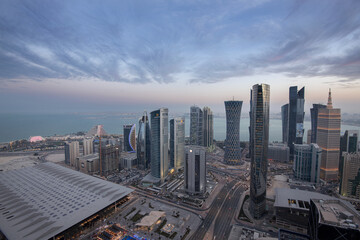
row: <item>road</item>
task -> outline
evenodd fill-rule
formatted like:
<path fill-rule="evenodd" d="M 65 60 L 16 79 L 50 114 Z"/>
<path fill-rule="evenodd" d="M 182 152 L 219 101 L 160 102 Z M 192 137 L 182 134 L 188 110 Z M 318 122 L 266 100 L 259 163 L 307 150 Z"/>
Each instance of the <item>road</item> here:
<path fill-rule="evenodd" d="M 219 213 L 215 221 L 215 226 L 214 230 L 213 239 L 227 239 L 230 233 L 232 227 L 231 222 L 236 212 L 236 209 L 240 199 L 242 193 L 246 189 L 240 186 L 236 186 L 234 189 L 230 190 L 230 191 L 226 199 L 223 204 Z"/>
<path fill-rule="evenodd" d="M 213 202 L 207 215 L 204 220 L 195 233 L 191 236 L 190 240 L 198 240 L 203 239 L 205 235 L 208 231 L 216 217 L 229 192 L 235 185 L 236 181 L 233 181 L 224 186 L 217 196 L 217 197 Z"/>

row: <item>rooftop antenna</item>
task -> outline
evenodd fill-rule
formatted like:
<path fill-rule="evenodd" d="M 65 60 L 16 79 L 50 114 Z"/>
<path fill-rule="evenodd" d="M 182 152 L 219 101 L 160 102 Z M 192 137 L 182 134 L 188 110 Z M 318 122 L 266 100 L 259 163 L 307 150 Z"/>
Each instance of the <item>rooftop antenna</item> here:
<path fill-rule="evenodd" d="M 327 107 L 328 109 L 332 109 L 333 108 L 332 104 L 331 89 L 332 88 L 329 88 L 329 92 L 328 99 Z"/>

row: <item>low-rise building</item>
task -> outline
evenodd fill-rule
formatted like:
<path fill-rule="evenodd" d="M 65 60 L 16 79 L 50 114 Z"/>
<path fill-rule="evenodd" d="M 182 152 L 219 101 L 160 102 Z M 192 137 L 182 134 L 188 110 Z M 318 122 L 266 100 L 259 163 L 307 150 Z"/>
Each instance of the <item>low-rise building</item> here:
<path fill-rule="evenodd" d="M 137 158 L 137 154 L 134 152 L 122 152 L 121 154 L 120 161 L 120 165 L 121 169 L 130 169 L 136 167 L 138 165 Z"/>
<path fill-rule="evenodd" d="M 268 145 L 268 160 L 272 161 L 283 162 L 289 162 L 290 150 L 287 144 L 277 143 L 273 143 Z"/>

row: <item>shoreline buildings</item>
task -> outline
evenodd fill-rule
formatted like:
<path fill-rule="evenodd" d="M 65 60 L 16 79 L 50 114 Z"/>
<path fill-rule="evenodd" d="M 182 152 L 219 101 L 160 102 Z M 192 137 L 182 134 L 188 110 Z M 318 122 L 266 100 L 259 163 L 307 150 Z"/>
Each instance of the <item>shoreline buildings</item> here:
<path fill-rule="evenodd" d="M 237 101 L 233 100 L 231 101 L 225 101 L 226 121 L 226 131 L 225 148 L 224 163 L 231 165 L 241 165 L 241 159 L 240 136 L 240 120 L 242 104 L 242 101 Z"/>
<path fill-rule="evenodd" d="M 269 119 L 270 97 L 270 86 L 266 84 L 255 84 L 251 90 L 250 107 L 250 149 L 251 161 L 250 184 L 250 211 L 255 219 L 259 219 L 266 211 L 266 201 L 267 171 L 268 163 L 267 156 L 268 152 L 269 130 Z"/>
<path fill-rule="evenodd" d="M 340 152 L 340 141 L 341 119 L 341 113 L 340 109 L 333 108 L 332 103 L 331 90 L 329 90 L 328 102 L 326 108 L 321 108 L 318 110 L 317 127 L 317 143 L 322 149 L 320 174 L 320 178 L 326 182 L 331 181 L 336 181 L 338 178 L 339 158 Z"/>

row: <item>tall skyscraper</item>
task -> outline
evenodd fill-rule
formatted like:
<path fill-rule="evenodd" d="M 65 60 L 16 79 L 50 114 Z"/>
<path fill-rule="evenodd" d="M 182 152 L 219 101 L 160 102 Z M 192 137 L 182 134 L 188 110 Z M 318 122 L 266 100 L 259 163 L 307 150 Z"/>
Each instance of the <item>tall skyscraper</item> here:
<path fill-rule="evenodd" d="M 253 86 L 251 93 L 250 106 L 250 149 L 251 161 L 250 184 L 250 211 L 254 218 L 258 219 L 265 213 L 266 207 L 267 168 L 268 164 L 267 156 L 268 152 L 269 128 L 269 118 L 270 96 L 270 86 L 266 84 L 257 84 Z"/>
<path fill-rule="evenodd" d="M 286 104 L 281 107 L 282 126 L 282 141 L 283 143 L 287 143 L 288 142 L 289 128 L 289 104 Z"/>
<path fill-rule="evenodd" d="M 210 147 L 212 144 L 213 146 L 213 114 L 210 108 L 208 107 L 204 107 L 203 110 L 203 127 L 204 145 L 206 147 Z"/>
<path fill-rule="evenodd" d="M 320 178 L 325 181 L 330 181 L 337 180 L 338 178 L 339 157 L 340 151 L 340 141 L 341 119 L 341 113 L 340 109 L 334 109 L 332 105 L 331 91 L 329 90 L 328 104 L 326 108 L 321 108 L 318 110 L 317 133 L 317 143 L 322 149 L 322 155 L 320 173 Z"/>
<path fill-rule="evenodd" d="M 319 109 L 326 108 L 326 105 L 320 104 L 313 104 L 313 108 L 310 109 L 311 117 L 311 143 L 317 143 L 317 133 L 318 117 Z"/>
<path fill-rule="evenodd" d="M 341 186 L 342 182 L 342 178 L 344 162 L 344 154 L 347 153 L 357 153 L 358 151 L 358 141 L 359 131 L 357 130 L 346 130 L 343 136 L 340 137 L 340 146 L 339 163 L 339 167 L 340 183 Z"/>
<path fill-rule="evenodd" d="M 170 168 L 174 168 L 177 170 L 183 167 L 184 163 L 185 145 L 185 122 L 184 118 L 176 118 L 170 120 Z"/>
<path fill-rule="evenodd" d="M 340 194 L 347 197 L 353 197 L 359 199 L 360 199 L 360 154 L 358 153 L 350 153 L 344 152 L 344 157 L 342 171 L 342 180 L 340 186 Z"/>
<path fill-rule="evenodd" d="M 298 91 L 298 90 L 297 86 L 293 86 L 289 88 L 289 114 L 288 125 L 288 144 L 290 148 L 290 155 L 293 156 L 294 148 L 294 144 L 302 144 L 303 142 L 304 128 L 303 129 L 304 115 L 304 108 L 305 98 L 304 100 L 305 89 L 304 87 Z"/>
<path fill-rule="evenodd" d="M 294 144 L 294 160 L 293 169 L 295 178 L 301 180 L 315 183 L 319 183 L 320 168 L 321 154 L 321 148 L 317 144 L 311 143 L 313 144 Z"/>
<path fill-rule="evenodd" d="M 195 146 L 187 146 L 185 153 L 184 176 L 185 184 L 184 182 L 185 191 L 191 194 L 201 194 L 205 193 L 206 189 L 206 152 L 203 147 Z"/>
<path fill-rule="evenodd" d="M 231 101 L 225 101 L 226 121 L 226 131 L 225 148 L 224 163 L 232 165 L 237 165 L 241 164 L 241 159 L 240 136 L 240 120 L 242 104 L 242 101 L 237 101 L 233 100 Z"/>
<path fill-rule="evenodd" d="M 92 138 L 88 139 L 84 138 L 83 143 L 83 154 L 84 156 L 89 155 L 93 153 L 94 153 L 93 143 L 93 139 Z"/>
<path fill-rule="evenodd" d="M 142 169 L 147 169 L 150 167 L 151 157 L 151 145 L 149 120 L 148 119 L 147 112 L 144 112 L 144 115 L 140 118 L 139 123 L 139 129 L 137 141 L 137 155 L 138 167 Z"/>
<path fill-rule="evenodd" d="M 168 172 L 168 108 L 161 108 L 157 110 L 150 113 L 151 117 L 151 175 L 156 178 L 159 178 L 163 182 Z"/>
<path fill-rule="evenodd" d="M 202 110 L 198 107 L 196 106 L 192 106 L 190 109 L 190 144 L 195 145 L 199 145 L 203 146 L 204 141 L 203 134 L 203 114 Z"/>
<path fill-rule="evenodd" d="M 65 143 L 65 163 L 70 165 L 71 166 L 76 167 L 76 158 L 80 157 L 79 156 L 79 142 L 75 141 L 69 143 Z"/>
<path fill-rule="evenodd" d="M 124 144 L 124 151 L 129 152 L 135 152 L 136 150 L 136 124 L 132 124 L 130 125 L 125 125 L 123 126 Z"/>

